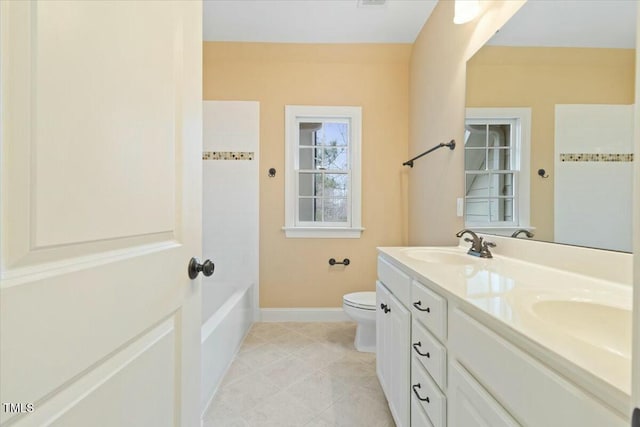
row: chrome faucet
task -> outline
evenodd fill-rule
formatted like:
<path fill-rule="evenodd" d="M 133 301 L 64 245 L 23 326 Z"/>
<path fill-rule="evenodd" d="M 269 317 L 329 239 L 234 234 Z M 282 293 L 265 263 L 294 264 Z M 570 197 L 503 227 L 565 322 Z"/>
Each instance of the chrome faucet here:
<path fill-rule="evenodd" d="M 459 238 L 466 234 L 472 235 L 472 238 L 465 238 L 464 241 L 472 243 L 471 247 L 467 253 L 473 256 L 484 258 L 492 258 L 492 255 L 489 249 L 491 247 L 496 247 L 495 243 L 491 242 L 486 242 L 474 232 L 468 229 L 463 229 L 455 235 Z"/>
<path fill-rule="evenodd" d="M 519 229 L 512 234 L 511 237 L 516 238 L 520 235 L 518 234 L 525 234 L 527 238 L 531 238 L 534 237 L 534 234 L 529 231 L 525 229 Z"/>

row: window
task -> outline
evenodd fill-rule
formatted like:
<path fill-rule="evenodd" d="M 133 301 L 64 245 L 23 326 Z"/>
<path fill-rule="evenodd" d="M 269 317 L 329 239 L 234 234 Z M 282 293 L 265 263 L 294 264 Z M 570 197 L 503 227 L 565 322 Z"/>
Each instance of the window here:
<path fill-rule="evenodd" d="M 356 238 L 362 233 L 361 220 L 361 195 L 360 158 L 361 136 L 361 107 L 337 107 L 285 106 L 285 127 L 286 158 L 285 181 L 286 188 L 285 201 L 285 234 L 289 237 Z"/>
<path fill-rule="evenodd" d="M 465 226 L 474 228 L 503 229 L 507 232 L 519 228 L 529 228 L 529 144 L 530 110 L 525 108 L 468 108 L 465 124 Z"/>

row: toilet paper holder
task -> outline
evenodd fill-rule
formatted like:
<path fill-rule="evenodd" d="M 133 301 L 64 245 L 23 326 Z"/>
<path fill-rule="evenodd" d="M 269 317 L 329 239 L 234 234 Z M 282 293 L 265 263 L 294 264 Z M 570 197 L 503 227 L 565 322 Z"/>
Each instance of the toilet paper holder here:
<path fill-rule="evenodd" d="M 347 266 L 350 264 L 350 260 L 348 258 L 344 258 L 342 262 L 338 262 L 335 258 L 330 258 L 329 261 L 329 265 L 333 266 L 334 265 L 343 265 Z"/>

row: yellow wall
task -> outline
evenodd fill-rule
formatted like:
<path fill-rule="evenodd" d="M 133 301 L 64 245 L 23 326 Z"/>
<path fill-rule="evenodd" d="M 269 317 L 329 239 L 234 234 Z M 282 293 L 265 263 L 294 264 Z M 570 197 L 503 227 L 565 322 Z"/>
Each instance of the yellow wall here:
<path fill-rule="evenodd" d="M 466 61 L 524 4 L 524 0 L 503 1 L 497 0 L 481 1 L 482 15 L 467 24 L 459 25 L 453 24 L 454 1 L 440 1 L 420 33 L 413 47 L 410 68 L 410 110 L 409 153 L 413 156 L 437 144 L 454 138 L 459 144 L 463 139 L 465 96 L 465 75 Z M 409 173 L 409 244 L 414 245 L 450 245 L 456 243 L 455 233 L 463 227 L 463 219 L 456 216 L 456 198 L 464 196 L 464 151 L 461 144 L 453 151 L 441 149 L 418 161 Z"/>
<path fill-rule="evenodd" d="M 553 241 L 554 223 L 554 152 L 555 104 L 632 104 L 634 99 L 635 59 L 635 49 L 609 49 L 514 47 L 485 46 L 468 62 L 466 102 L 467 107 L 530 107 L 532 111 L 531 150 L 531 223 L 536 229 L 536 239 Z M 548 180 L 539 178 L 536 171 L 543 167 L 549 176 Z"/>
<path fill-rule="evenodd" d="M 260 104 L 260 302 L 261 308 L 288 307 L 339 307 L 345 293 L 361 290 L 374 290 L 376 277 L 376 246 L 406 245 L 407 226 L 406 173 L 401 165 L 407 158 L 408 122 L 408 69 L 411 46 L 406 44 L 324 45 L 205 42 L 204 47 L 204 100 L 258 100 Z M 362 224 L 366 228 L 360 239 L 286 239 L 282 230 L 284 223 L 284 109 L 286 104 L 301 105 L 346 105 L 363 106 L 362 169 Z M 353 262 L 346 268 L 328 266 L 328 258 L 341 259 L 347 257 Z M 272 166 L 278 171 L 275 178 L 268 178 L 267 171 Z"/>

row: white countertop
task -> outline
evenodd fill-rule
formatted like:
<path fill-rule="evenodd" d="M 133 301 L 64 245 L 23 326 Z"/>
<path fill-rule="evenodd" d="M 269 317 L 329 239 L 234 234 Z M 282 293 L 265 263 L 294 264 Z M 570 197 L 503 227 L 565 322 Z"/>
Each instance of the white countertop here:
<path fill-rule="evenodd" d="M 497 321 L 492 323 L 492 327 L 501 328 L 513 337 L 519 335 L 525 344 L 525 350 L 592 392 L 596 389 L 609 404 L 624 412 L 629 402 L 631 383 L 631 327 L 632 289 L 629 285 L 583 275 L 495 254 L 493 259 L 482 259 L 466 254 L 467 247 L 418 248 L 414 247 L 384 247 L 377 249 L 398 266 L 432 282 L 445 293 L 458 299 L 464 304 Z M 431 262 L 415 259 L 415 254 L 422 250 L 440 252 L 450 257 L 453 262 Z"/>

